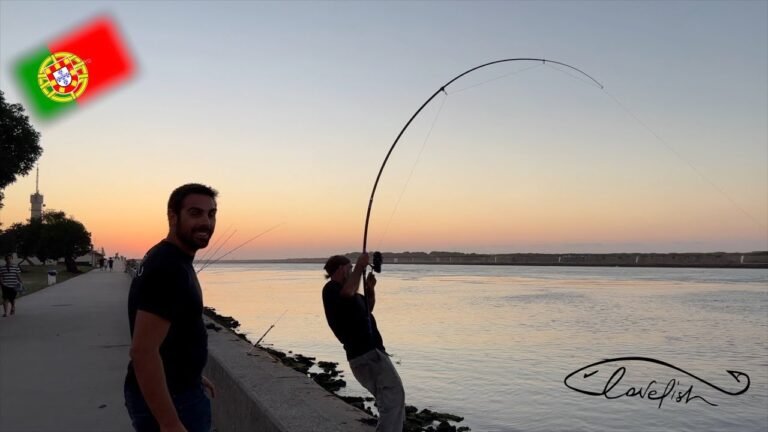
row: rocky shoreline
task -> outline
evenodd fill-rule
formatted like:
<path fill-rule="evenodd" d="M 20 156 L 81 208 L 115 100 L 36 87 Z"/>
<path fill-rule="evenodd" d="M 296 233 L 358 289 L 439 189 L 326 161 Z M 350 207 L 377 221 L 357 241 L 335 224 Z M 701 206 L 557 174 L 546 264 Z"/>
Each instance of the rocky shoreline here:
<path fill-rule="evenodd" d="M 308 376 L 325 389 L 349 404 L 375 417 L 376 415 L 366 404 L 375 401 L 372 397 L 341 396 L 338 391 L 347 385 L 338 369 L 339 364 L 334 362 L 318 361 L 314 358 L 291 352 L 286 353 L 270 348 L 258 346 L 285 365 Z M 468 427 L 451 424 L 463 422 L 464 418 L 456 415 L 438 412 L 425 409 L 420 410 L 413 406 L 407 405 L 404 432 L 468 432 L 472 430 Z M 204 312 L 206 316 L 221 326 L 225 327 L 242 339 L 253 345 L 247 336 L 238 331 L 240 324 L 235 318 L 218 314 L 214 308 L 205 307 Z M 208 328 L 215 331 L 219 331 L 222 329 L 214 324 L 208 324 Z M 311 371 L 316 367 L 320 372 Z M 371 423 L 375 425 L 375 419 Z"/>

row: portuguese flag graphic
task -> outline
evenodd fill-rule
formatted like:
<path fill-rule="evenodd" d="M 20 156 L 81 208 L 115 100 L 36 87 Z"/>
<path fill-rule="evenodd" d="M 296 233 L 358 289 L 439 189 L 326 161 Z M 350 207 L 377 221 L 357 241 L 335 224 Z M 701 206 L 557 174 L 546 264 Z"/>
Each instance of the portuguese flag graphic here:
<path fill-rule="evenodd" d="M 15 66 L 15 73 L 20 87 L 27 97 L 30 109 L 43 118 L 51 118 L 89 102 L 114 86 L 127 80 L 134 74 L 133 62 L 127 50 L 121 41 L 117 27 L 109 18 L 101 16 L 64 35 L 19 59 Z"/>

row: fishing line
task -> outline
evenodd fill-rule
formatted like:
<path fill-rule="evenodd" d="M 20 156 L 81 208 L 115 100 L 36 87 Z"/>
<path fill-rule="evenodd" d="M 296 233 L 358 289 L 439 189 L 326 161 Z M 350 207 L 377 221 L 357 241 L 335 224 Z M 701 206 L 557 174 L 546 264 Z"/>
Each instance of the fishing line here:
<path fill-rule="evenodd" d="M 768 228 L 768 225 L 762 224 L 751 214 L 742 207 L 726 192 L 710 179 L 699 169 L 691 162 L 687 159 L 662 137 L 657 133 L 616 97 L 601 85 L 599 86 L 606 95 L 610 98 L 631 118 L 650 134 L 668 150 L 693 171 L 698 177 L 723 196 L 731 205 L 742 213 L 749 219 L 759 228 Z M 581 76 L 577 76 L 569 71 L 547 62 L 546 66 L 569 77 L 589 85 L 593 85 Z"/>
<path fill-rule="evenodd" d="M 546 63 L 542 63 L 515 71 L 493 78 L 471 85 L 461 88 L 457 90 L 452 90 L 450 93 L 451 95 L 489 83 L 498 80 L 527 71 L 538 68 Z"/>
<path fill-rule="evenodd" d="M 499 80 L 531 70 L 538 68 L 547 63 L 535 64 L 535 65 L 511 72 L 489 79 L 464 87 L 451 91 L 450 94 L 444 89 L 443 92 L 445 95 L 433 120 L 432 124 L 424 141 L 406 181 L 399 195 L 393 210 L 388 220 L 382 235 L 380 237 L 377 245 L 377 249 L 381 249 L 382 245 L 397 209 L 407 187 L 423 152 L 426 143 L 429 139 L 433 129 L 440 114 L 449 95 L 452 95 Z"/>
<path fill-rule="evenodd" d="M 581 82 L 590 86 L 594 86 L 597 85 L 600 89 L 605 90 L 604 86 L 602 84 L 592 81 L 588 81 L 581 76 L 575 75 L 569 71 L 562 68 L 557 67 L 551 64 L 546 64 L 546 66 L 569 77 L 573 79 Z"/>
<path fill-rule="evenodd" d="M 201 267 L 204 266 L 206 260 L 207 260 L 219 250 L 213 251 L 221 241 L 227 234 L 232 226 L 231 226 L 221 234 L 223 235 L 218 236 L 215 242 L 210 246 L 206 248 L 205 252 L 197 261 L 201 263 Z M 229 236 L 222 245 L 223 246 L 229 240 Z M 235 230 L 232 234 L 234 234 Z"/>
<path fill-rule="evenodd" d="M 390 215 L 382 235 L 381 235 L 376 249 L 381 249 L 383 241 L 387 234 L 395 213 L 399 206 L 400 202 L 409 183 L 426 145 L 430 137 L 443 108 L 448 98 L 448 94 L 446 92 L 444 97 L 443 97 L 433 120 L 416 158 L 409 174 Z"/>
<path fill-rule="evenodd" d="M 750 219 L 759 228 L 767 229 L 768 225 L 761 223 L 751 214 L 743 208 L 726 192 L 713 181 L 709 179 L 706 175 L 677 151 L 664 139 L 652 129 L 608 91 L 604 90 L 606 94 L 620 106 L 627 114 L 641 125 L 645 130 L 651 134 L 679 159 L 683 162 L 692 170 L 704 181 L 717 191 L 724 197 L 737 209 Z"/>
<path fill-rule="evenodd" d="M 215 255 L 224 245 L 228 243 L 229 239 L 238 231 L 234 230 L 226 239 L 216 250 L 211 253 L 209 259 L 204 263 L 201 266 L 199 270 L 197 270 L 198 273 L 210 263 L 210 259 L 212 259 Z"/>
<path fill-rule="evenodd" d="M 221 234 L 223 235 L 217 236 L 217 237 L 213 244 L 206 248 L 205 252 L 199 257 L 197 259 L 198 262 L 204 261 L 208 256 L 213 248 L 215 248 L 221 240 L 229 231 L 232 227 L 232 225 L 231 225 Z"/>
<path fill-rule="evenodd" d="M 275 225 L 266 230 L 247 240 L 216 259 L 207 263 L 196 272 L 199 273 L 210 265 L 215 263 L 249 243 L 254 240 L 266 234 L 284 224 L 284 222 Z"/>
<path fill-rule="evenodd" d="M 639 117 L 617 98 L 606 89 L 601 87 L 604 93 L 608 96 L 631 118 L 635 121 L 665 147 L 687 166 L 702 180 L 708 184 L 725 198 L 731 205 L 742 213 L 749 219 L 759 228 L 768 228 L 768 225 L 761 223 L 751 214 L 742 207 L 726 192 L 687 159 L 662 137 L 643 121 Z M 553 69 L 580 81 L 584 81 L 583 80 L 559 68 L 550 65 L 546 65 Z"/>

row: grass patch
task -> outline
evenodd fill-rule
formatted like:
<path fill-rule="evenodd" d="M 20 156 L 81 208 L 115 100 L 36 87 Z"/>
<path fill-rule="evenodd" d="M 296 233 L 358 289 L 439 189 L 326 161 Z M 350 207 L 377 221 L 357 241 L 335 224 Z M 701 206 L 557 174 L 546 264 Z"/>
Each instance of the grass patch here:
<path fill-rule="evenodd" d="M 48 287 L 48 270 L 57 270 L 56 282 L 60 283 L 79 275 L 67 272 L 65 265 L 61 264 L 55 265 L 37 265 L 33 266 L 29 265 L 19 266 L 22 272 L 21 277 L 25 290 L 20 296 L 28 295 L 32 293 Z M 78 266 L 84 272 L 91 270 L 90 266 Z"/>

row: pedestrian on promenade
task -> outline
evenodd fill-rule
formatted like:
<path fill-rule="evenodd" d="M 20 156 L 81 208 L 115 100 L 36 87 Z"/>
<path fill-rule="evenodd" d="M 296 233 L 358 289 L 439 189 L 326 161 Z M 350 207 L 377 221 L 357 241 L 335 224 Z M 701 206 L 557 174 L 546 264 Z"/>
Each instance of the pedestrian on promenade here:
<path fill-rule="evenodd" d="M 207 335 L 202 316 L 203 310 L 202 290 L 192 264 L 196 251 L 207 246 L 215 229 L 217 206 L 215 189 L 199 184 L 186 184 L 174 190 L 169 199 L 167 209 L 169 232 L 166 238 L 150 249 L 144 257 L 130 288 L 128 303 L 129 321 L 132 338 L 129 363 L 124 388 L 126 406 L 136 432 L 159 431 L 209 432 L 211 428 L 211 404 L 206 390 L 215 398 L 215 386 L 202 374 L 207 358 Z"/>
<path fill-rule="evenodd" d="M 5 264 L 0 267 L 0 286 L 2 291 L 3 305 L 3 317 L 7 317 L 9 305 L 10 305 L 10 315 L 15 315 L 15 301 L 18 291 L 20 291 L 22 286 L 21 274 L 19 266 L 12 263 L 12 254 L 6 254 L 5 259 Z"/>
<path fill-rule="evenodd" d="M 102 256 L 99 260 L 99 265 L 100 271 L 104 271 L 105 269 L 105 260 Z"/>
<path fill-rule="evenodd" d="M 372 272 L 364 282 L 365 297 L 358 292 L 362 274 L 368 264 L 369 258 L 367 253 L 363 253 L 358 258 L 353 271 L 351 261 L 344 256 L 336 255 L 329 258 L 324 267 L 329 280 L 324 287 L 322 295 L 326 319 L 335 336 L 342 343 L 353 374 L 359 383 L 374 395 L 379 414 L 376 432 L 402 432 L 405 416 L 405 395 L 401 379 L 385 350 L 373 313 L 376 300 L 375 291 L 376 279 Z"/>
<path fill-rule="evenodd" d="M 114 261 L 112 257 L 111 256 L 108 260 L 108 267 L 110 272 L 112 271 L 113 267 Z"/>

